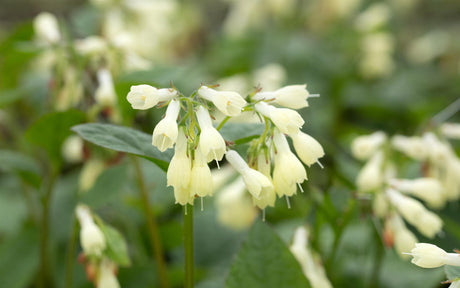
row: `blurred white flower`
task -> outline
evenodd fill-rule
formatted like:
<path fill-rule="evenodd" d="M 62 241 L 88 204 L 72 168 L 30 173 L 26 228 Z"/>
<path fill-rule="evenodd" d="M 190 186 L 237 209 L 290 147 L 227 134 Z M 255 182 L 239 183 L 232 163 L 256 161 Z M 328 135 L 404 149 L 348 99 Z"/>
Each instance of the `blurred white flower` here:
<path fill-rule="evenodd" d="M 448 138 L 455 139 L 460 139 L 460 124 L 456 123 L 444 123 L 440 126 L 440 130 L 443 135 Z"/>
<path fill-rule="evenodd" d="M 303 125 L 304 121 L 300 115 L 296 111 L 286 108 L 277 108 L 268 104 L 264 102 L 258 102 L 255 106 L 256 111 L 269 118 L 282 133 L 289 134 L 297 134 L 299 130 Z"/>
<path fill-rule="evenodd" d="M 49 44 L 54 44 L 60 41 L 61 37 L 59 30 L 58 22 L 56 18 L 53 14 L 47 12 L 43 12 L 35 17 L 34 22 L 34 30 L 39 41 Z"/>
<path fill-rule="evenodd" d="M 394 237 L 394 245 L 396 250 L 401 258 L 405 259 L 409 258 L 407 255 L 402 253 L 409 251 L 413 248 L 418 241 L 414 234 L 409 230 L 408 230 L 400 216 L 393 212 L 389 219 L 389 226 L 393 233 Z"/>
<path fill-rule="evenodd" d="M 85 255 L 101 256 L 103 251 L 106 247 L 106 243 L 105 238 L 102 232 L 99 227 L 95 224 L 90 211 L 88 207 L 84 205 L 77 205 L 76 210 L 76 214 L 79 221 L 81 227 L 80 234 L 80 241 Z"/>
<path fill-rule="evenodd" d="M 153 134 L 152 141 L 152 145 L 158 148 L 162 152 L 169 148 L 172 148 L 177 139 L 178 133 L 177 118 L 179 114 L 180 110 L 180 102 L 176 100 L 172 100 L 169 104 L 164 118 L 158 123 L 154 129 Z"/>
<path fill-rule="evenodd" d="M 277 89 L 281 87 L 284 82 L 285 82 L 287 75 L 285 68 L 279 64 L 275 63 L 271 63 L 264 66 L 258 69 L 254 73 L 254 82 L 253 80 L 254 85 L 262 87 L 266 91 L 272 91 Z"/>
<path fill-rule="evenodd" d="M 360 136 L 355 138 L 352 143 L 351 146 L 352 153 L 354 157 L 360 160 L 365 160 L 370 158 L 381 146 L 385 142 L 387 138 L 384 132 L 379 131 L 373 133 L 369 135 Z"/>
<path fill-rule="evenodd" d="M 102 55 L 102 54 L 107 52 L 108 45 L 105 39 L 99 36 L 90 36 L 83 39 L 76 40 L 75 43 L 75 48 L 80 54 L 85 55 Z"/>
<path fill-rule="evenodd" d="M 417 243 L 415 248 L 413 248 L 409 254 L 414 257 L 411 262 L 420 267 L 425 268 L 434 268 L 444 266 L 442 265 L 460 266 L 460 254 L 456 253 L 448 253 L 443 250 L 435 245 L 426 243 Z"/>
<path fill-rule="evenodd" d="M 245 195 L 246 189 L 245 184 L 241 177 L 238 177 L 235 181 L 224 187 L 222 191 L 217 194 L 216 199 L 218 218 L 219 222 L 226 226 L 235 230 L 241 230 L 250 227 L 257 215 L 257 210 L 252 204 L 250 198 Z"/>
<path fill-rule="evenodd" d="M 377 151 L 364 166 L 360 171 L 357 177 L 356 182 L 359 192 L 370 192 L 377 189 L 382 185 L 384 176 L 383 169 L 383 161 L 384 159 L 383 152 Z"/>
<path fill-rule="evenodd" d="M 307 99 L 310 93 L 306 89 L 306 84 L 304 85 L 292 85 L 283 87 L 275 91 L 267 92 L 262 91 L 253 96 L 253 100 L 271 100 L 275 103 L 288 108 L 294 109 L 298 109 L 308 107 Z"/>
<path fill-rule="evenodd" d="M 445 203 L 445 198 L 443 194 L 443 188 L 441 184 L 437 179 L 433 178 L 418 178 L 413 180 L 405 179 L 390 179 L 389 184 L 393 186 L 396 190 L 410 194 L 415 196 L 420 199 L 424 201 L 431 207 L 439 209 L 443 207 Z"/>
<path fill-rule="evenodd" d="M 226 154 L 226 159 L 238 173 L 240 173 L 245 183 L 248 190 L 255 198 L 259 198 L 261 194 L 270 193 L 274 189 L 273 185 L 269 179 L 259 171 L 250 168 L 247 164 L 236 151 L 230 150 Z"/>
<path fill-rule="evenodd" d="M 66 161 L 70 163 L 75 163 L 79 162 L 83 160 L 83 150 L 84 142 L 82 138 L 76 135 L 72 135 L 68 137 L 67 137 L 62 146 L 62 155 L 65 160 Z"/>
<path fill-rule="evenodd" d="M 172 99 L 178 95 L 178 92 L 174 89 L 170 88 L 166 88 L 158 89 L 152 86 L 143 84 L 139 85 L 131 86 L 130 91 L 127 96 L 127 100 L 129 101 L 133 109 L 138 109 L 143 110 L 151 108 L 155 106 L 161 102 L 166 102 Z"/>
<path fill-rule="evenodd" d="M 391 14 L 390 10 L 387 4 L 383 2 L 377 2 L 373 4 L 360 14 L 356 17 L 355 24 L 356 29 L 360 31 L 367 32 L 372 31 L 379 28 L 387 23 L 389 18 L 390 18 Z"/>
<path fill-rule="evenodd" d="M 221 112 L 228 116 L 238 116 L 241 112 L 243 108 L 246 104 L 246 102 L 237 92 L 229 91 L 218 91 L 210 88 L 206 86 L 201 86 L 197 92 L 200 97 L 207 100 L 212 102 Z"/>
<path fill-rule="evenodd" d="M 97 281 L 97 288 L 120 288 L 120 284 L 119 284 L 115 274 L 116 267 L 115 264 L 105 257 L 101 262 L 99 268 L 98 278 Z"/>
<path fill-rule="evenodd" d="M 427 147 L 425 142 L 419 137 L 413 136 L 415 137 L 409 137 L 400 135 L 396 135 L 392 137 L 391 142 L 392 146 L 397 150 L 414 159 L 419 160 L 425 160 L 428 155 Z"/>
<path fill-rule="evenodd" d="M 258 198 L 253 197 L 253 204 L 257 206 L 261 209 L 264 209 L 268 206 L 274 206 L 276 199 L 276 192 L 272 189 L 266 189 L 261 191 L 261 193 Z M 271 169 L 271 164 L 269 159 L 267 159 L 265 153 L 260 153 L 257 158 L 257 170 L 267 177 L 271 182 L 272 180 L 270 175 Z"/>
<path fill-rule="evenodd" d="M 118 101 L 113 82 L 112 76 L 109 70 L 105 69 L 101 69 L 97 72 L 97 76 L 99 84 L 95 92 L 95 99 L 98 104 L 105 106 L 114 107 Z"/>
<path fill-rule="evenodd" d="M 199 144 L 199 148 L 205 157 L 208 162 L 213 160 L 220 161 L 225 153 L 226 149 L 226 145 L 224 140 L 220 133 L 213 127 L 211 118 L 207 109 L 202 106 L 200 106 L 196 112 L 196 116 L 200 126 L 201 131 L 200 136 Z"/>
<path fill-rule="evenodd" d="M 96 181 L 100 174 L 104 171 L 105 167 L 104 163 L 101 159 L 97 158 L 90 158 L 89 160 L 85 162 L 79 176 L 79 184 L 80 192 L 86 192 L 93 187 Z"/>
<path fill-rule="evenodd" d="M 428 62 L 432 61 L 443 54 L 448 51 L 451 39 L 451 35 L 447 32 L 442 30 L 434 30 L 436 31 L 431 31 L 414 40 L 409 47 L 407 53 L 407 57 L 411 62 L 419 64 Z"/>

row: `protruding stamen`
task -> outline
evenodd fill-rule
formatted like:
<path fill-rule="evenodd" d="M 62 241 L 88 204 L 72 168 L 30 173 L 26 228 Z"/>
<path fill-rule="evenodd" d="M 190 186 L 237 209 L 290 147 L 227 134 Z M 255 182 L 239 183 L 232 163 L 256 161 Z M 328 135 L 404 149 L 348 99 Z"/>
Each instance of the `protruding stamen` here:
<path fill-rule="evenodd" d="M 315 162 L 321 167 L 319 168 L 324 169 L 324 167 L 320 161 L 318 160 Z"/>
<path fill-rule="evenodd" d="M 184 207 L 185 209 L 184 210 L 184 214 L 187 215 L 187 205 L 186 203 Z"/>
<path fill-rule="evenodd" d="M 204 211 L 203 198 L 202 196 L 201 199 L 201 211 Z"/>
<path fill-rule="evenodd" d="M 288 209 L 291 209 L 290 201 L 288 196 L 286 196 L 286 198 Z"/>
<path fill-rule="evenodd" d="M 320 96 L 320 94 L 309 94 L 308 98 L 319 98 Z"/>
<path fill-rule="evenodd" d="M 265 209 L 263 209 L 262 212 L 262 221 L 265 222 Z"/>
<path fill-rule="evenodd" d="M 300 183 L 297 183 L 299 188 L 302 193 L 304 193 L 304 191 Z"/>

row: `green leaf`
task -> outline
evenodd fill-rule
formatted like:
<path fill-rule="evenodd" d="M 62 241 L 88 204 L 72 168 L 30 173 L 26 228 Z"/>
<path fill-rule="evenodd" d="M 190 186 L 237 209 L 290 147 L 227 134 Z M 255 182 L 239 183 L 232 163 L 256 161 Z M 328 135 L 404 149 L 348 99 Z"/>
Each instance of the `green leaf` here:
<path fill-rule="evenodd" d="M 257 221 L 254 225 L 249 233 L 247 238 L 233 263 L 228 277 L 226 283 L 226 288 L 252 287 L 250 288 L 273 288 L 310 287 L 309 283 L 303 274 L 300 265 L 279 237 L 264 223 Z"/>
<path fill-rule="evenodd" d="M 121 266 L 128 266 L 131 264 L 130 259 L 128 254 L 126 241 L 122 234 L 112 227 L 106 224 L 101 220 L 96 218 L 97 222 L 101 229 L 105 237 L 107 246 L 105 252 L 108 257 L 117 264 Z"/>
<path fill-rule="evenodd" d="M 460 267 L 458 266 L 445 265 L 444 268 L 446 275 L 448 279 L 449 280 L 453 280 L 457 278 L 460 278 Z"/>
<path fill-rule="evenodd" d="M 263 133 L 264 129 L 264 125 L 256 123 L 227 123 L 218 131 L 221 133 L 225 140 L 235 142 L 235 144 L 242 144 L 246 143 L 255 138 Z"/>
<path fill-rule="evenodd" d="M 152 135 L 126 127 L 118 126 L 109 124 L 91 123 L 88 124 L 83 124 L 73 127 L 72 130 L 79 134 L 84 139 L 90 142 L 103 147 L 117 151 L 129 153 L 141 156 L 153 162 L 166 172 L 169 162 L 172 157 L 172 151 L 171 149 L 161 153 L 156 147 L 152 146 Z"/>
<path fill-rule="evenodd" d="M 83 112 L 75 110 L 71 110 L 63 112 L 56 112 L 47 114 L 38 119 L 26 132 L 26 138 L 32 143 L 43 148 L 47 151 L 50 160 L 56 164 L 59 164 L 61 160 L 61 146 L 64 141 L 71 133 L 70 128 L 75 125 L 84 121 L 85 115 Z"/>
<path fill-rule="evenodd" d="M 0 286 L 3 287 L 15 288 L 30 287 L 31 283 L 37 271 L 39 260 L 39 236 L 37 231 L 27 228 L 14 237 L 6 239 L 0 244 Z"/>

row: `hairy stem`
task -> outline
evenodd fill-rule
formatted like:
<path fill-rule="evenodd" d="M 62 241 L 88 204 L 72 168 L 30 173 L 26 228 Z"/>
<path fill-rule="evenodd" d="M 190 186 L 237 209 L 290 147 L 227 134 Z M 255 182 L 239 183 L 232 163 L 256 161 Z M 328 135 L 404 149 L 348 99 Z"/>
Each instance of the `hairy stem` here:
<path fill-rule="evenodd" d="M 157 272 L 159 277 L 160 287 L 165 288 L 170 287 L 167 272 L 166 266 L 163 254 L 164 254 L 161 241 L 159 234 L 157 222 L 155 216 L 152 212 L 149 202 L 148 192 L 145 181 L 138 159 L 133 156 L 132 159 L 136 173 L 137 177 L 137 181 L 146 219 L 147 227 L 149 234 L 150 241 L 153 248 L 154 256 L 156 262 Z"/>
<path fill-rule="evenodd" d="M 193 244 L 193 205 L 186 204 L 185 208 L 184 219 L 184 238 L 185 260 L 185 283 L 184 288 L 194 288 L 194 267 Z"/>

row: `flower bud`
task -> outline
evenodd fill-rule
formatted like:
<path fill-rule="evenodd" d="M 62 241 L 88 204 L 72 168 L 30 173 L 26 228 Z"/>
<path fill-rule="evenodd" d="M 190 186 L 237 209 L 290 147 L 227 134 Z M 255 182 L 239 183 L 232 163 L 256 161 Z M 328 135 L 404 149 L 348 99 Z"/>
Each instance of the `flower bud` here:
<path fill-rule="evenodd" d="M 275 91 L 269 92 L 260 92 L 253 96 L 253 100 L 271 100 L 275 103 L 282 106 L 293 109 L 300 109 L 308 106 L 307 99 L 310 93 L 306 89 L 306 85 L 289 85 L 291 86 L 286 86 Z"/>
<path fill-rule="evenodd" d="M 100 264 L 98 277 L 97 284 L 97 288 L 120 288 L 120 285 L 115 275 L 116 265 L 107 259 L 103 259 Z"/>
<path fill-rule="evenodd" d="M 228 116 L 237 116 L 241 114 L 242 108 L 246 105 L 246 101 L 236 92 L 230 91 L 217 91 L 206 86 L 201 86 L 197 92 L 200 97 L 207 100 L 212 102 L 217 108 L 221 112 Z"/>
<path fill-rule="evenodd" d="M 68 137 L 67 137 L 62 146 L 62 155 L 65 160 L 70 163 L 77 163 L 83 160 L 83 149 L 84 143 L 82 138 L 76 135 L 72 135 Z"/>
<path fill-rule="evenodd" d="M 152 141 L 152 145 L 155 146 L 162 152 L 169 148 L 173 147 L 178 135 L 178 127 L 176 121 L 180 111 L 180 102 L 176 100 L 172 100 L 168 106 L 164 119 L 161 120 L 154 129 L 153 134 Z"/>
<path fill-rule="evenodd" d="M 102 232 L 99 227 L 95 224 L 88 207 L 82 205 L 78 205 L 76 209 L 76 213 L 81 227 L 80 234 L 80 239 L 81 245 L 85 254 L 88 255 L 101 256 L 102 253 L 106 246 L 105 238 Z"/>

